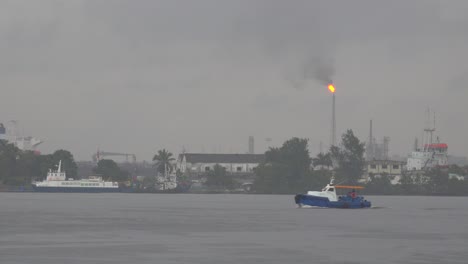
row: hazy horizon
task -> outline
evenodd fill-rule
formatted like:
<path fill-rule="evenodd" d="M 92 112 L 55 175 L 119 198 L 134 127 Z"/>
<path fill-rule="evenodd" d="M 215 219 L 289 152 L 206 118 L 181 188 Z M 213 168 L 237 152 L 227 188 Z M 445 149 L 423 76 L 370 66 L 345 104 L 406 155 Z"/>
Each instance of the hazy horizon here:
<path fill-rule="evenodd" d="M 380 142 L 385 135 L 390 137 L 390 154 L 406 155 L 411 151 L 415 137 L 421 137 L 427 107 L 434 109 L 437 119 L 437 134 L 449 147 L 449 154 L 466 156 L 468 125 L 462 118 L 468 114 L 468 108 L 463 106 L 468 96 L 468 54 L 465 50 L 468 43 L 468 3 L 463 1 L 289 1 L 259 0 L 221 1 L 211 0 L 189 1 L 70 1 L 44 0 L 40 1 L 0 1 L 0 123 L 18 119 L 23 136 L 34 136 L 45 141 L 39 148 L 44 154 L 59 149 L 66 149 L 72 152 L 77 160 L 89 160 L 98 148 L 104 151 L 134 153 L 138 160 L 149 160 L 158 149 L 165 148 L 176 154 L 182 151 L 244 153 L 248 151 L 248 136 L 254 136 L 256 153 L 262 153 L 267 147 L 266 138 L 272 138 L 271 145 L 278 146 L 293 136 L 308 138 L 312 156 L 318 152 L 320 141 L 326 147 L 330 141 L 331 96 L 323 82 L 322 74 L 333 79 L 336 89 L 337 137 L 350 128 L 363 141 L 368 140 L 369 120 L 373 120 L 375 138 Z"/>

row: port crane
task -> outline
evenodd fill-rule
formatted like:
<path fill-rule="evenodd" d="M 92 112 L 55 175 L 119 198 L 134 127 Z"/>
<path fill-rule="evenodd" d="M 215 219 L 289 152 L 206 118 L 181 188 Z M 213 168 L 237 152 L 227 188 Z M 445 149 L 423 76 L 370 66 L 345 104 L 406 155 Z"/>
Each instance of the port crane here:
<path fill-rule="evenodd" d="M 125 153 L 109 152 L 103 151 L 99 151 L 99 150 L 92 156 L 92 160 L 95 162 L 97 162 L 102 159 L 106 156 L 118 156 L 125 157 L 127 162 L 129 162 L 129 158 L 131 158 L 133 163 L 136 163 L 136 156 L 135 154 Z"/>

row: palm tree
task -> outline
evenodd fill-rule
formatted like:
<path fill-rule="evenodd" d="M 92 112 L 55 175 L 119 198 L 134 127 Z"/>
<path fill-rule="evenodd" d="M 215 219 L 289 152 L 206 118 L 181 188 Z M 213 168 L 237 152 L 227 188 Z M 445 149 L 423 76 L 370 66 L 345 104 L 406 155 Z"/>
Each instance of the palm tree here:
<path fill-rule="evenodd" d="M 158 150 L 158 153 L 154 155 L 153 159 L 156 163 L 155 162 L 155 166 L 158 172 L 164 174 L 166 177 L 166 173 L 172 171 L 172 166 L 171 162 L 175 160 L 172 156 L 174 155 L 165 149 L 161 149 L 163 150 Z"/>

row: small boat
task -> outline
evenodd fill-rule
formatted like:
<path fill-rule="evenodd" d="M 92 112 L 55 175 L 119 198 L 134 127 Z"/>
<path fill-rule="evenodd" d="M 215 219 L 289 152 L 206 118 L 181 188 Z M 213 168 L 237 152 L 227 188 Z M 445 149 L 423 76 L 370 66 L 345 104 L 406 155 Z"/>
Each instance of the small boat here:
<path fill-rule="evenodd" d="M 356 190 L 365 188 L 361 186 L 356 186 L 334 185 L 334 181 L 333 179 L 320 191 L 308 191 L 307 194 L 297 194 L 295 197 L 295 203 L 300 207 L 308 206 L 311 207 L 338 208 L 349 208 L 353 209 L 362 208 L 370 208 L 372 202 L 365 200 L 363 196 L 357 196 Z M 338 196 L 335 189 L 351 189 L 351 191 L 346 195 Z"/>

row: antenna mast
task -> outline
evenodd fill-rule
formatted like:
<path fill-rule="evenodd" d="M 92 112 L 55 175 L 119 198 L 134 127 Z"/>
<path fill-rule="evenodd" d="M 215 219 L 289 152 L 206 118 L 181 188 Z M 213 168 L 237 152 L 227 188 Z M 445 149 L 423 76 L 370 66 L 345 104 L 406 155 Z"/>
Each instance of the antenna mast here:
<path fill-rule="evenodd" d="M 435 125 L 435 111 L 433 114 L 433 126 L 431 127 L 430 123 L 430 119 L 431 111 L 429 107 L 427 110 L 427 115 L 426 128 L 424 129 L 425 135 L 423 141 L 424 146 L 423 146 L 425 151 L 427 151 L 427 149 L 429 146 L 429 145 L 433 143 L 433 134 L 435 131 L 436 130 Z"/>

